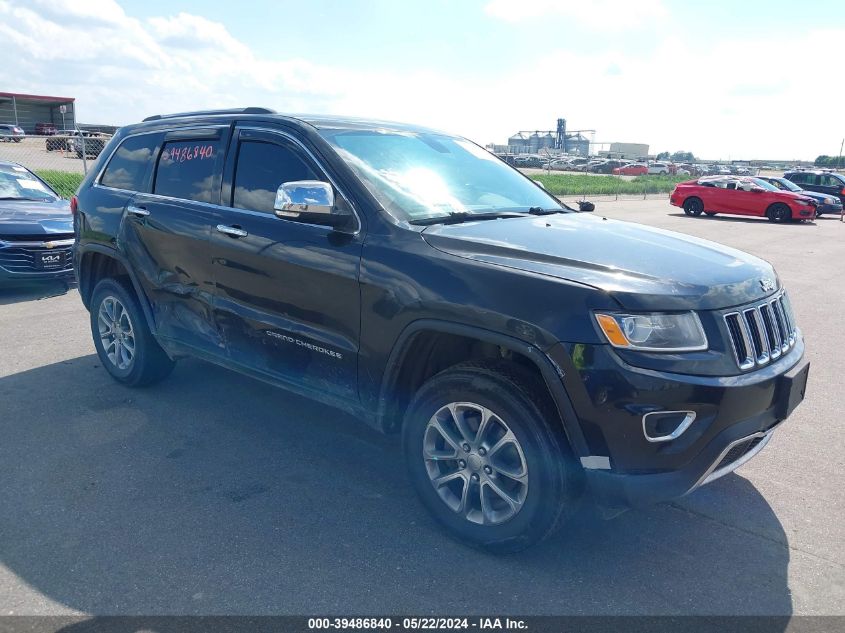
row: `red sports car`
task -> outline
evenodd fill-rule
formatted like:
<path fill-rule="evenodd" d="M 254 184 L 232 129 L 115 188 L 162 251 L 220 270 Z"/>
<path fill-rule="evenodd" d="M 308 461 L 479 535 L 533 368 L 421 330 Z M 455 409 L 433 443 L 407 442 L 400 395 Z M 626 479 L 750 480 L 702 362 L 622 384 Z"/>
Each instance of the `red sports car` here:
<path fill-rule="evenodd" d="M 613 175 L 629 175 L 636 176 L 648 174 L 648 167 L 643 164 L 631 164 L 613 169 Z"/>
<path fill-rule="evenodd" d="M 670 200 L 672 205 L 682 207 L 687 215 L 698 216 L 703 213 L 709 216 L 721 213 L 765 217 L 774 222 L 783 222 L 791 220 L 806 220 L 816 218 L 816 202 L 808 196 L 781 190 L 766 182 L 757 178 L 729 176 L 716 176 L 679 183 L 671 193 Z"/>

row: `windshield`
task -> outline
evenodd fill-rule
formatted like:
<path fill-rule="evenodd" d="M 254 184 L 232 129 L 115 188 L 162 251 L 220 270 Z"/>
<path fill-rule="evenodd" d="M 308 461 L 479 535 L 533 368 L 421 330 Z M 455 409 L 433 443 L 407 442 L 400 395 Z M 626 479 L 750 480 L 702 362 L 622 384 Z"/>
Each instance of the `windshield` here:
<path fill-rule="evenodd" d="M 0 200 L 53 200 L 57 197 L 38 179 L 23 167 L 10 166 L 12 167 L 1 166 L 0 171 Z"/>
<path fill-rule="evenodd" d="M 448 216 L 455 213 L 484 214 L 508 211 L 527 212 L 534 208 L 564 210 L 559 202 L 532 182 L 488 152 L 465 139 L 427 132 L 382 131 L 374 130 L 322 130 L 321 134 L 356 172 L 382 206 L 394 216 L 408 220 Z"/>
<path fill-rule="evenodd" d="M 779 188 L 764 180 L 757 178 L 752 179 L 752 181 L 755 185 L 760 187 L 769 191 L 779 191 Z"/>
<path fill-rule="evenodd" d="M 781 187 L 789 190 L 794 192 L 803 191 L 800 187 L 788 180 L 783 178 L 774 179 Z"/>

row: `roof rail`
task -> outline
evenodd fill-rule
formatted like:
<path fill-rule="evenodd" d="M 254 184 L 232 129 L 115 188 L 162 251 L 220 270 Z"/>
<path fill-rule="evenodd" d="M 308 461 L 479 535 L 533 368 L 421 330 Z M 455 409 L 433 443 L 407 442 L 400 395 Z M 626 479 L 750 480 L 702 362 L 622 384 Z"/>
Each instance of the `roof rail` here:
<path fill-rule="evenodd" d="M 150 116 L 143 119 L 143 122 L 155 121 L 165 119 L 186 117 L 190 116 L 207 115 L 240 114 L 276 114 L 276 111 L 268 108 L 260 107 L 246 107 L 244 108 L 239 108 L 212 110 L 196 111 L 168 114 L 159 114 Z"/>

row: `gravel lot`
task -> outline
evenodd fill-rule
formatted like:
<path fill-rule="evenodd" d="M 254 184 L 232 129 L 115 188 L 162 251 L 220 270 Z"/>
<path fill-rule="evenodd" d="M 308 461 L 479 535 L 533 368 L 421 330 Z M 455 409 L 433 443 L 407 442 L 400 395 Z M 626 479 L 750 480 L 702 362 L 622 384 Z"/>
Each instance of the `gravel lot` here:
<path fill-rule="evenodd" d="M 493 558 L 453 543 L 434 526 L 406 482 L 398 443 L 368 430 L 348 415 L 198 361 L 182 361 L 168 381 L 148 390 L 128 390 L 110 381 L 94 353 L 87 318 L 76 291 L 54 286 L 0 291 L 0 613 L 31 614 L 430 614 L 845 614 L 845 456 L 842 419 L 845 288 L 841 271 L 845 225 L 832 218 L 809 224 L 773 225 L 763 220 L 722 217 L 689 218 L 663 200 L 599 202 L 597 213 L 693 234 L 747 250 L 774 262 L 791 295 L 812 363 L 808 398 L 760 455 L 738 471 L 676 502 L 602 521 L 589 508 L 556 538 L 519 555 Z"/>
<path fill-rule="evenodd" d="M 84 174 L 84 162 L 72 152 L 58 150 L 46 151 L 46 137 L 28 137 L 17 143 L 11 142 L 0 143 L 0 161 L 8 161 L 21 164 L 32 170 L 54 170 Z M 94 163 L 94 159 L 89 157 L 88 160 L 89 166 Z"/>

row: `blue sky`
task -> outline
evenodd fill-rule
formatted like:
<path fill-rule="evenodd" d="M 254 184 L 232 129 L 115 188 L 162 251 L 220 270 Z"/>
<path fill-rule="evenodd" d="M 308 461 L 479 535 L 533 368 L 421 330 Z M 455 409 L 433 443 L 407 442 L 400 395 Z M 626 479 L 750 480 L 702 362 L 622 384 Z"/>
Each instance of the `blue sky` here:
<path fill-rule="evenodd" d="M 628 0 L 415 0 L 204 2 L 87 0 L 0 0 L 0 55 L 18 62 L 0 69 L 0 90 L 66 94 L 77 97 L 81 120 L 123 124 L 154 112 L 247 104 L 272 106 L 280 110 L 351 114 L 417 122 L 463 134 L 479 142 L 500 142 L 517 129 L 551 128 L 559 115 L 568 119 L 571 128 L 596 128 L 595 141 L 648 142 L 654 151 L 686 149 L 706 158 L 809 158 L 837 151 L 845 130 L 845 119 L 839 114 L 845 95 L 839 69 L 845 33 L 845 2 L 808 2 Z M 83 46 L 54 46 L 55 41 L 84 42 Z"/>

